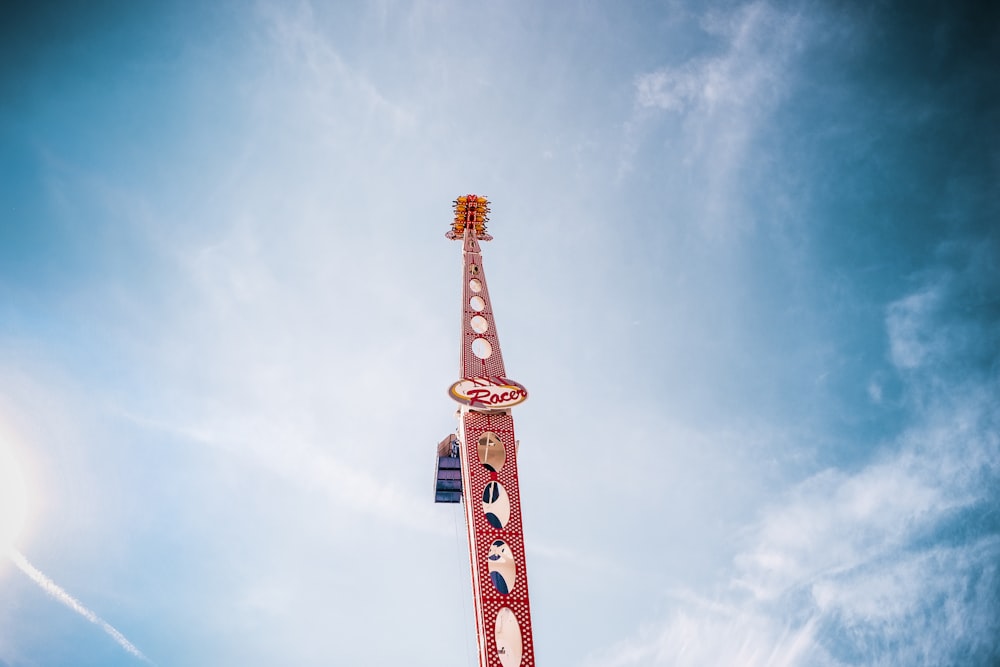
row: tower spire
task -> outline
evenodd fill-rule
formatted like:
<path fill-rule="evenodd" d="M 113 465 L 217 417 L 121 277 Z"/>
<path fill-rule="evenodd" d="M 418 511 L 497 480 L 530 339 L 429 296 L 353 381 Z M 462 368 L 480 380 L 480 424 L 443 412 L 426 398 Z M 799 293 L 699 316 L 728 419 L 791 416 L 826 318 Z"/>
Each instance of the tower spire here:
<path fill-rule="evenodd" d="M 445 439 L 438 447 L 436 502 L 463 502 L 468 532 L 480 667 L 535 667 L 517 467 L 518 444 L 515 438 L 511 408 L 527 399 L 527 391 L 522 385 L 507 378 L 478 242 L 493 239 L 485 230 L 490 205 L 485 197 L 469 194 L 454 200 L 455 218 L 446 238 L 463 241 L 463 295 L 460 361 L 460 379 L 451 386 L 448 394 L 460 404 L 457 435 Z M 457 483 L 456 466 L 460 469 L 460 489 Z"/>

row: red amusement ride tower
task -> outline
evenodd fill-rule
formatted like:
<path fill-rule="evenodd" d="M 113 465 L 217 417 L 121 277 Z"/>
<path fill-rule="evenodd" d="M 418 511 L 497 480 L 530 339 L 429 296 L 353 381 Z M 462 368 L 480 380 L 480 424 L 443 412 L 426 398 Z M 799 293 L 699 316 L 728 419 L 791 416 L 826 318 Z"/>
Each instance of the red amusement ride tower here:
<path fill-rule="evenodd" d="M 527 399 L 527 389 L 506 377 L 482 260 L 479 242 L 493 239 L 485 230 L 489 211 L 487 198 L 469 194 L 454 201 L 455 218 L 446 238 L 463 241 L 463 301 L 461 331 L 460 378 L 449 390 L 449 395 L 460 404 L 457 433 L 449 435 L 438 446 L 435 502 L 461 502 L 463 498 L 468 532 L 480 667 L 535 667 L 517 469 L 518 442 L 515 438 L 511 408 Z"/>

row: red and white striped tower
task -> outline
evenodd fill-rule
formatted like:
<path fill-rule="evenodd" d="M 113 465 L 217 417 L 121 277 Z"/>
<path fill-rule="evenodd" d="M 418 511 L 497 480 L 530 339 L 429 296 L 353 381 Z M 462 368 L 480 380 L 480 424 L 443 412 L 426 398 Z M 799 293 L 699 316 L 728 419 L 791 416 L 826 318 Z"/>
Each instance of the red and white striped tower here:
<path fill-rule="evenodd" d="M 526 388 L 506 376 L 480 249 L 480 241 L 490 241 L 485 226 L 489 209 L 486 198 L 468 194 L 455 200 L 455 220 L 446 237 L 463 242 L 463 296 L 460 363 L 461 377 L 448 392 L 459 404 L 457 438 L 448 437 L 439 447 L 437 499 L 442 502 L 457 501 L 458 492 L 441 492 L 447 485 L 448 467 L 457 452 L 461 471 L 461 491 L 467 523 L 479 651 L 480 667 L 535 667 L 517 466 L 518 443 L 515 437 L 511 408 L 527 398 Z"/>

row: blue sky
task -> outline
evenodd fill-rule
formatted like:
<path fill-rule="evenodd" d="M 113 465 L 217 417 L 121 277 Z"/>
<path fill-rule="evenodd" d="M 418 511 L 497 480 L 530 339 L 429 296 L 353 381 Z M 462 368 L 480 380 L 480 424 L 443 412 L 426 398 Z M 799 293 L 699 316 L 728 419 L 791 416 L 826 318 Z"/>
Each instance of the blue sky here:
<path fill-rule="evenodd" d="M 532 392 L 516 414 L 535 648 L 540 664 L 621 667 L 656 665 L 993 665 L 1000 659 L 1000 349 L 998 12 L 976 4 L 771 2 L 502 3 L 386 2 L 363 3 L 61 3 L 6 13 L 0 42 L 0 550 L 0 665 L 474 665 L 475 638 L 461 510 L 431 503 L 434 445 L 456 425 L 446 389 L 457 377 L 461 250 L 443 238 L 457 194 L 488 194 L 494 211 L 484 259 L 508 373 Z"/>

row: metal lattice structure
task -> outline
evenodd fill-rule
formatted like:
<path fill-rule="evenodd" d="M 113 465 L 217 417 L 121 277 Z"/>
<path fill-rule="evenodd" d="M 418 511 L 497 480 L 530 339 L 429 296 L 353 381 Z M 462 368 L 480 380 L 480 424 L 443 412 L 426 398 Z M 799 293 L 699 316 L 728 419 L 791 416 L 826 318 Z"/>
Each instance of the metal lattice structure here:
<path fill-rule="evenodd" d="M 535 667 L 517 466 L 518 443 L 515 437 L 511 408 L 527 398 L 525 387 L 507 378 L 502 357 L 479 244 L 492 239 L 486 231 L 489 208 L 487 198 L 469 194 L 454 201 L 455 218 L 446 238 L 463 241 L 463 299 L 460 364 L 461 378 L 448 392 L 460 405 L 457 434 L 447 436 L 439 445 L 435 501 L 440 502 L 463 502 L 468 532 L 480 667 Z"/>

